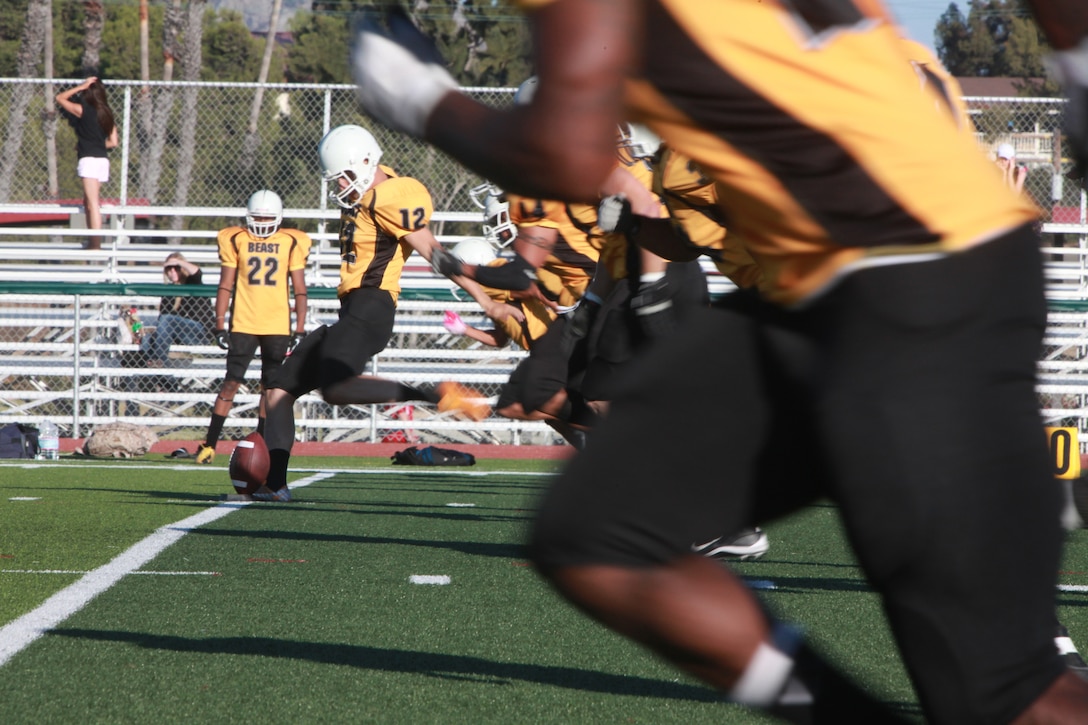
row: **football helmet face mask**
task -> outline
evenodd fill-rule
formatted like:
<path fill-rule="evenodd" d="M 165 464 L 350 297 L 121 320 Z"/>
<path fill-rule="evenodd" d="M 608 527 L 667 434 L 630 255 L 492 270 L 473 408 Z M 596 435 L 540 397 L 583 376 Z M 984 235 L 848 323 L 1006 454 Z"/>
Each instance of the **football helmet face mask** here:
<path fill-rule="evenodd" d="M 626 149 L 633 158 L 640 159 L 648 159 L 656 153 L 661 144 L 661 139 L 647 127 L 641 124 L 634 123 L 620 124 L 619 131 L 619 144 L 621 148 Z"/>
<path fill-rule="evenodd" d="M 277 231 L 282 221 L 283 213 L 283 203 L 278 194 L 269 190 L 259 190 L 251 195 L 247 203 L 246 224 L 248 231 L 252 236 L 260 238 L 267 238 Z"/>
<path fill-rule="evenodd" d="M 470 197 L 476 206 L 484 210 L 483 230 L 487 241 L 500 249 L 504 248 L 513 242 L 517 234 L 516 226 L 510 221 L 509 203 L 505 200 L 502 189 L 489 182 L 486 182 L 469 190 Z"/>
<path fill-rule="evenodd" d="M 512 243 L 517 235 L 517 228 L 511 221 L 509 210 L 509 203 L 501 196 L 488 196 L 485 201 L 485 221 L 483 225 L 484 234 L 488 241 L 501 249 L 506 247 Z"/>
<path fill-rule="evenodd" d="M 357 125 L 343 125 L 330 130 L 321 141 L 318 148 L 323 179 L 331 185 L 329 197 L 344 209 L 351 209 L 358 200 L 370 187 L 377 171 L 382 152 L 371 132 Z M 341 178 L 346 182 L 341 189 Z"/>
<path fill-rule="evenodd" d="M 491 243 L 483 239 L 473 238 L 461 241 L 449 251 L 464 263 L 469 265 L 484 266 L 495 260 L 497 256 L 494 248 Z"/>

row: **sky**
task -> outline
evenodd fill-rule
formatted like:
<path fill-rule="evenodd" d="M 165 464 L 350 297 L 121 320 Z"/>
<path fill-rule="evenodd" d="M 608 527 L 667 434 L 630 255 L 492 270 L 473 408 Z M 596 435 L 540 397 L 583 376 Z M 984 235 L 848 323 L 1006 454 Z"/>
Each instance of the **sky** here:
<path fill-rule="evenodd" d="M 967 0 L 909 0 L 884 0 L 898 20 L 907 30 L 909 35 L 915 40 L 924 44 L 933 49 L 934 43 L 933 37 L 936 24 L 939 18 L 953 2 L 959 7 L 960 12 L 966 15 L 968 8 Z"/>

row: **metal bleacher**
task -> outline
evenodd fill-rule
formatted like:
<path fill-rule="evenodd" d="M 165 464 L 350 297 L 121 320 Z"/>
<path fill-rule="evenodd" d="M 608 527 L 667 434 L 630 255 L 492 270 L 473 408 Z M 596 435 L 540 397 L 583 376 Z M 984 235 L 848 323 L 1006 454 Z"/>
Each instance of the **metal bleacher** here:
<path fill-rule="evenodd" d="M 81 248 L 89 230 L 69 226 L 0 228 L 0 341 L 0 422 L 57 422 L 65 435 L 82 436 L 99 423 L 125 419 L 155 426 L 160 436 L 191 438 L 204 426 L 224 371 L 224 352 L 214 345 L 174 345 L 166 368 L 133 367 L 128 362 L 139 346 L 126 339 L 120 311 L 134 306 L 144 324 L 153 329 L 160 297 L 179 288 L 163 286 L 162 263 L 168 253 L 179 251 L 205 271 L 201 294 L 213 297 L 220 273 L 213 231 L 135 229 L 124 218 L 127 214 L 178 215 L 179 209 L 102 205 L 109 221 L 100 251 Z M 513 347 L 494 349 L 451 334 L 441 325 L 445 309 L 455 309 L 471 324 L 489 326 L 475 302 L 445 279 L 436 276 L 418 255 L 411 257 L 402 279 L 403 288 L 391 346 L 372 361 L 368 371 L 416 384 L 454 379 L 477 387 L 492 398 L 525 352 Z M 545 424 L 493 418 L 477 423 L 439 412 L 429 405 L 328 406 L 317 394 L 301 397 L 295 410 L 300 439 L 480 443 L 560 443 L 556 435 Z M 308 330 L 335 321 L 339 307 L 335 294 L 340 264 L 335 232 L 325 231 L 323 223 L 339 218 L 335 210 L 286 209 L 285 220 L 318 220 L 306 275 L 309 292 Z M 255 385 L 240 391 L 225 432 L 227 436 L 253 430 L 259 397 Z M 189 208 L 181 214 L 243 219 L 243 208 Z M 479 221 L 479 214 L 452 212 L 434 215 L 445 221 Z M 82 211 L 78 206 L 33 205 L 34 209 L 76 215 Z M 29 205 L 0 205 L 0 212 L 19 211 Z M 444 234 L 439 241 L 452 245 L 462 238 Z M 258 359 L 248 371 L 254 380 L 260 375 Z"/>
<path fill-rule="evenodd" d="M 154 325 L 158 301 L 164 291 L 160 265 L 168 252 L 180 251 L 205 271 L 204 294 L 214 295 L 219 269 L 213 231 L 138 229 L 125 217 L 134 214 L 203 216 L 242 219 L 242 208 L 162 208 L 105 204 L 102 210 L 109 220 L 101 250 L 81 249 L 88 230 L 73 226 L 0 228 L 0 422 L 54 420 L 67 435 L 79 436 L 98 423 L 124 419 L 154 425 L 163 436 L 192 437 L 205 424 L 224 369 L 224 353 L 212 344 L 172 347 L 171 364 L 165 369 L 130 367 L 124 361 L 138 347 L 123 339 L 118 319 L 122 309 L 135 306 L 145 324 Z M 448 333 L 442 325 L 443 311 L 455 308 L 471 325 L 490 326 L 475 303 L 445 279 L 435 275 L 421 258 L 413 255 L 406 268 L 393 339 L 388 349 L 375 358 L 369 371 L 415 384 L 457 379 L 494 396 L 525 352 L 512 347 L 496 350 Z M 1039 391 L 1046 423 L 1088 429 L 1088 224 L 1048 224 L 1043 227 L 1050 317 L 1039 368 Z M 559 439 L 546 425 L 492 418 L 476 424 L 439 413 L 429 406 L 328 406 L 317 394 L 301 398 L 296 413 L 301 440 L 405 440 L 429 442 L 559 443 Z M 287 209 L 284 219 L 317 221 L 306 278 L 310 291 L 309 330 L 336 320 L 339 259 L 335 233 L 324 228 L 339 215 L 335 209 Z M 257 391 L 244 388 L 228 421 L 227 435 L 245 433 L 256 424 Z M 478 213 L 436 212 L 436 221 L 479 222 Z M 718 295 L 732 286 L 707 265 L 712 292 Z M 78 206 L 53 205 L 50 212 L 78 215 Z M 453 245 L 465 237 L 439 234 L 440 242 Z M 0 213 L 30 206 L 0 205 Z M 260 361 L 254 361 L 249 377 L 256 379 Z"/>

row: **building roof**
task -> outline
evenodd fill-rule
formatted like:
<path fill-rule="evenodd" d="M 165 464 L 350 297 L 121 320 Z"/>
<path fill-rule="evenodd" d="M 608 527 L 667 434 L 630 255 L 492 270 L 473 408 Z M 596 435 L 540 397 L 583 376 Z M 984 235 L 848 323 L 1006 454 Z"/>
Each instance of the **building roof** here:
<path fill-rule="evenodd" d="M 961 85 L 964 96 L 971 97 L 1019 97 L 1023 95 L 1021 89 L 1027 85 L 1041 85 L 1046 79 L 1028 79 L 1017 77 L 956 77 L 957 82 Z"/>

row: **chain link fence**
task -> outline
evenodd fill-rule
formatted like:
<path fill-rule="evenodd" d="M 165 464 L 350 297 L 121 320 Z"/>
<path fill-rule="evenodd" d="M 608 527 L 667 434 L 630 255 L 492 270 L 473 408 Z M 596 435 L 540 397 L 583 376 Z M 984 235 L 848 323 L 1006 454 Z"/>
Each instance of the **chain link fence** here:
<path fill-rule="evenodd" d="M 354 122 L 371 130 L 383 150 L 383 161 L 402 174 L 420 179 L 432 193 L 436 211 L 475 211 L 467 192 L 482 179 L 432 147 L 374 123 L 360 112 L 354 98 L 354 86 L 344 85 L 106 81 L 107 93 L 119 127 L 121 145 L 111 152 L 111 179 L 102 187 L 102 199 L 117 199 L 123 204 L 184 207 L 243 207 L 252 191 L 268 187 L 281 195 L 287 208 L 327 209 L 326 189 L 320 178 L 316 147 L 322 136 L 335 126 Z M 81 199 L 82 193 L 76 173 L 76 136 L 54 105 L 54 94 L 80 81 L 49 81 L 0 78 L 0 123 L 5 139 L 0 148 L 0 203 L 50 202 Z M 173 217 L 150 221 L 153 228 L 216 230 L 238 221 L 235 217 Z M 468 89 L 464 91 L 481 102 L 497 106 L 509 103 L 515 89 Z M 456 226 L 465 223 L 437 221 L 436 234 L 472 234 Z M 317 220 L 301 218 L 295 226 L 309 232 L 317 231 Z"/>
<path fill-rule="evenodd" d="M 422 181 L 431 190 L 437 215 L 431 227 L 444 242 L 480 234 L 480 213 L 466 192 L 483 180 L 427 145 L 379 126 L 359 112 L 351 85 L 265 84 L 107 81 L 107 91 L 121 130 L 121 145 L 111 153 L 111 178 L 101 196 L 120 205 L 170 209 L 140 218 L 148 236 L 124 241 L 124 250 L 86 251 L 39 236 L 0 233 L 0 343 L 0 422 L 54 420 L 66 435 L 85 435 L 96 423 L 128 418 L 151 423 L 164 437 L 201 438 L 226 366 L 223 353 L 209 341 L 172 347 L 169 366 L 156 370 L 127 364 L 138 343 L 125 338 L 123 312 L 132 307 L 148 329 L 154 327 L 160 288 L 154 285 L 165 242 L 206 266 L 206 283 L 214 281 L 214 232 L 239 221 L 237 212 L 256 188 L 273 188 L 301 218 L 284 220 L 317 239 L 308 276 L 313 300 L 310 327 L 334 320 L 337 305 L 332 295 L 338 259 L 327 224 L 334 218 L 318 168 L 316 145 L 328 128 L 355 122 L 372 130 L 383 149 L 383 162 Z M 1088 217 L 1083 189 L 1065 176 L 1069 168 L 1060 133 L 1063 99 L 968 98 L 978 145 L 993 157 L 999 144 L 1010 143 L 1028 173 L 1024 189 L 1044 212 L 1050 298 L 1075 304 L 1088 298 Z M 78 80 L 0 79 L 0 226 L 8 222 L 3 205 L 78 203 L 82 193 L 76 174 L 75 134 L 55 110 L 54 95 Z M 486 328 L 477 307 L 427 286 L 434 280 L 412 280 L 399 308 L 394 339 L 371 371 L 422 385 L 449 378 L 474 385 L 492 398 L 523 352 L 487 349 L 448 334 L 440 323 L 443 310 L 452 307 Z M 314 394 L 300 400 L 297 411 L 299 436 L 309 440 L 416 440 L 438 442 L 558 443 L 558 439 L 542 424 L 490 419 L 480 425 L 439 415 L 431 406 L 329 406 Z M 1083 429 L 1088 425 L 1088 376 L 1079 374 L 1088 352 L 1088 310 L 1077 309 L 1053 317 L 1041 391 L 1048 420 L 1077 420 Z M 259 362 L 255 361 L 223 435 L 242 436 L 255 427 Z M 46 287 L 31 294 L 4 284 L 10 280 L 61 280 L 128 283 Z M 510 104 L 514 88 L 465 90 L 486 105 Z"/>
<path fill-rule="evenodd" d="M 255 189 L 270 188 L 281 194 L 287 208 L 320 209 L 328 206 L 317 163 L 316 144 L 329 128 L 352 122 L 371 129 L 383 149 L 383 160 L 401 173 L 417 177 L 431 190 L 437 211 L 473 211 L 467 191 L 482 180 L 431 146 L 379 126 L 360 112 L 350 85 L 106 81 L 107 90 L 121 130 L 122 145 L 112 153 L 112 179 L 103 187 L 103 197 L 156 206 L 197 207 L 240 207 Z M 0 160 L 0 204 L 81 198 L 81 192 L 76 173 L 75 134 L 55 109 L 53 94 L 79 81 L 54 81 L 0 78 L 0 128 L 5 129 Z M 992 155 L 1001 142 L 1016 148 L 1018 163 L 1028 168 L 1027 191 L 1047 215 L 1046 221 L 1071 222 L 1080 206 L 1080 187 L 1063 179 L 1070 166 L 1062 150 L 1060 127 L 1065 100 L 1050 98 L 967 98 L 980 147 Z M 501 106 L 511 102 L 515 88 L 469 88 L 464 91 L 486 105 Z M 163 220 L 177 228 L 214 230 L 236 220 L 206 216 Z M 313 232 L 317 222 L 303 220 L 301 228 Z M 436 233 L 476 233 L 439 228 Z"/>
<path fill-rule="evenodd" d="M 976 138 L 981 148 L 993 158 L 1001 144 L 1010 144 L 1016 153 L 1016 164 L 1028 170 L 1024 190 L 1044 212 L 1044 223 L 1070 224 L 1084 223 L 1083 190 L 1080 184 L 1066 178 L 1073 167 L 1064 150 L 1061 130 L 1065 99 L 1045 98 L 967 98 L 970 115 L 976 129 Z M 968 194 L 972 191 L 965 188 L 964 193 Z"/>

